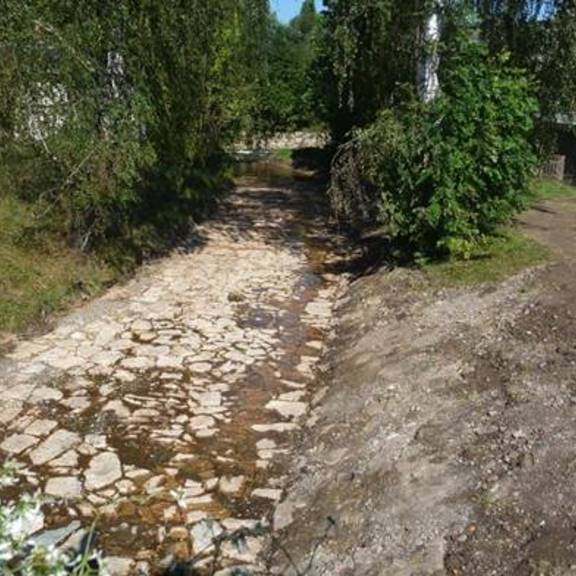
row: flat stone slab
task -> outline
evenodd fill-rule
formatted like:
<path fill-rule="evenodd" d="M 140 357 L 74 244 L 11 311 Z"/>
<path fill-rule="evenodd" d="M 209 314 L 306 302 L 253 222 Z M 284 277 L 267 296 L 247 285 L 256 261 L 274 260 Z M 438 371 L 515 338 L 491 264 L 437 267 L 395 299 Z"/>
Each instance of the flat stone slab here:
<path fill-rule="evenodd" d="M 78 454 L 75 450 L 70 450 L 61 456 L 56 459 L 51 461 L 50 464 L 53 467 L 60 467 L 67 468 L 74 467 L 78 465 Z"/>
<path fill-rule="evenodd" d="M 106 452 L 93 457 L 85 474 L 86 478 L 85 486 L 87 490 L 93 491 L 101 489 L 114 483 L 122 478 L 122 468 L 121 463 L 117 455 L 112 452 Z"/>
<path fill-rule="evenodd" d="M 25 434 L 15 434 L 7 438 L 0 446 L 0 450 L 10 454 L 19 454 L 37 443 L 39 441 L 36 437 Z"/>
<path fill-rule="evenodd" d="M 274 432 L 278 432 L 278 433 L 294 431 L 300 427 L 296 424 L 292 423 L 275 423 L 273 424 L 265 424 L 253 425 L 252 428 L 254 431 L 262 433 Z"/>
<path fill-rule="evenodd" d="M 279 400 L 273 400 L 266 405 L 267 409 L 275 411 L 284 417 L 289 418 L 297 418 L 303 416 L 308 411 L 308 405 L 303 402 L 299 402 Z"/>
<path fill-rule="evenodd" d="M 273 526 L 275 531 L 280 531 L 286 528 L 292 524 L 294 520 L 294 513 L 295 507 L 293 503 L 287 502 L 281 502 L 277 507 L 274 513 Z"/>
<path fill-rule="evenodd" d="M 215 425 L 215 421 L 213 417 L 206 415 L 202 415 L 191 418 L 188 424 L 189 429 L 193 431 L 202 430 L 211 428 Z"/>
<path fill-rule="evenodd" d="M 30 425 L 26 427 L 26 433 L 36 436 L 40 436 L 42 437 L 47 435 L 55 429 L 58 425 L 57 421 L 42 419 L 38 419 Z"/>
<path fill-rule="evenodd" d="M 35 449 L 30 454 L 30 458 L 35 465 L 39 466 L 47 463 L 80 443 L 81 439 L 79 435 L 64 429 L 59 429 L 54 432 Z"/>
<path fill-rule="evenodd" d="M 60 528 L 55 529 L 43 532 L 33 538 L 34 542 L 39 546 L 46 547 L 52 547 L 62 543 L 73 534 L 81 528 L 81 523 L 78 521 L 74 521 L 69 524 Z"/>
<path fill-rule="evenodd" d="M 212 520 L 204 520 L 193 526 L 190 532 L 192 538 L 193 546 L 195 554 L 200 554 L 208 552 L 213 545 L 214 539 L 224 532 L 220 523 Z"/>
<path fill-rule="evenodd" d="M 82 491 L 82 485 L 79 479 L 75 477 L 55 477 L 49 479 L 45 488 L 45 492 L 47 495 L 65 499 L 81 497 Z"/>
<path fill-rule="evenodd" d="M 132 559 L 128 558 L 118 557 L 107 557 L 105 560 L 105 564 L 107 569 L 110 576 L 128 576 L 133 568 L 135 563 Z"/>
<path fill-rule="evenodd" d="M 229 477 L 225 476 L 225 477 L 220 478 L 219 485 L 219 489 L 222 493 L 234 495 L 239 493 L 242 489 L 245 483 L 245 476 Z"/>
<path fill-rule="evenodd" d="M 261 488 L 253 491 L 252 493 L 252 497 L 266 499 L 276 501 L 280 501 L 283 491 L 278 489 L 273 489 Z"/>

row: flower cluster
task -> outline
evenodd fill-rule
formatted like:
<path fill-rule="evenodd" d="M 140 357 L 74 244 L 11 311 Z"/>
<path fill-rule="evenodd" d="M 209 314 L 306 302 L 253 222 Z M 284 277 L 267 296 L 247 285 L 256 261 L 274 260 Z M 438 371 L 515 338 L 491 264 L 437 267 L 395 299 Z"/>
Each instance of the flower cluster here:
<path fill-rule="evenodd" d="M 14 502 L 6 502 L 0 498 L 0 573 L 4 576 L 107 576 L 108 574 L 100 553 L 89 550 L 83 554 L 59 551 L 55 546 L 41 546 L 30 536 L 43 526 L 43 516 L 41 508 L 41 499 L 39 495 L 24 495 Z M 0 488 L 16 484 L 15 468 L 8 462 L 0 467 Z"/>

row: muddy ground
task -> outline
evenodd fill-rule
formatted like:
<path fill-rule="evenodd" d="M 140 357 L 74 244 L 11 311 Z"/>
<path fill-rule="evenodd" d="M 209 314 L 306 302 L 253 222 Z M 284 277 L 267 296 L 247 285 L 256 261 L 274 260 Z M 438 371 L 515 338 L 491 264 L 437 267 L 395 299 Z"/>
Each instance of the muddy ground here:
<path fill-rule="evenodd" d="M 542 204 L 522 218 L 520 224 L 528 234 L 551 248 L 551 263 L 524 272 L 501 283 L 455 289 L 434 290 L 420 271 L 382 270 L 356 279 L 338 310 L 339 328 L 328 358 L 332 371 L 323 377 L 328 392 L 313 413 L 311 431 L 300 449 L 287 499 L 294 511 L 294 522 L 277 540 L 273 563 L 276 573 L 341 576 L 460 575 L 576 575 L 576 201 L 562 200 Z"/>

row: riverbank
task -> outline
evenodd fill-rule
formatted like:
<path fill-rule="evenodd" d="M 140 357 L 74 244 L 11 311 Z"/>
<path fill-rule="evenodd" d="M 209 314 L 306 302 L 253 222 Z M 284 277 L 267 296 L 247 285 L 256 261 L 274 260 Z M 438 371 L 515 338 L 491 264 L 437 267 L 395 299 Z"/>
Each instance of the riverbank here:
<path fill-rule="evenodd" d="M 576 263 L 576 198 L 568 196 L 540 202 L 519 220 L 519 230 L 548 249 L 548 261 L 495 282 L 439 286 L 424 270 L 379 270 L 356 280 L 336 314 L 340 318 L 335 342 L 329 356 L 331 370 L 325 378 L 328 392 L 311 417 L 316 423 L 299 450 L 300 456 L 294 467 L 287 502 L 296 512 L 293 524 L 279 536 L 273 566 L 285 576 L 305 573 L 316 576 L 362 575 L 395 576 L 572 574 L 576 563 L 573 528 L 576 522 L 574 463 L 576 452 L 574 377 L 575 373 Z"/>
<path fill-rule="evenodd" d="M 0 196 L 0 343 L 11 335 L 33 328 L 46 321 L 55 313 L 80 300 L 94 297 L 114 281 L 117 276 L 111 269 L 96 258 L 83 255 L 69 248 L 64 241 L 52 232 L 35 230 L 32 208 L 12 196 Z"/>

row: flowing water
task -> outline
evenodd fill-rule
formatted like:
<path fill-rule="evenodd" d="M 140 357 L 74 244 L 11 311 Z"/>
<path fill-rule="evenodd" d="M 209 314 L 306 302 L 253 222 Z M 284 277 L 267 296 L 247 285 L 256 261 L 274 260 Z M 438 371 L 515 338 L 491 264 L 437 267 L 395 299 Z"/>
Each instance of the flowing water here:
<path fill-rule="evenodd" d="M 232 565 L 256 568 L 274 529 L 274 516 L 286 485 L 285 472 L 309 417 L 311 403 L 321 384 L 322 357 L 332 328 L 333 307 L 345 281 L 330 272 L 331 265 L 343 255 L 329 228 L 326 206 L 320 186 L 309 176 L 272 163 L 256 163 L 238 168 L 238 186 L 214 220 L 200 227 L 189 246 L 146 268 L 134 280 L 63 319 L 51 333 L 20 343 L 0 364 L 0 391 L 4 408 L 0 424 L 0 451 L 18 466 L 18 486 L 6 490 L 5 497 L 26 490 L 40 490 L 48 496 L 43 508 L 43 530 L 49 540 L 61 546 L 74 545 L 92 524 L 116 574 L 161 573 L 173 561 L 189 561 L 208 574 Z"/>

